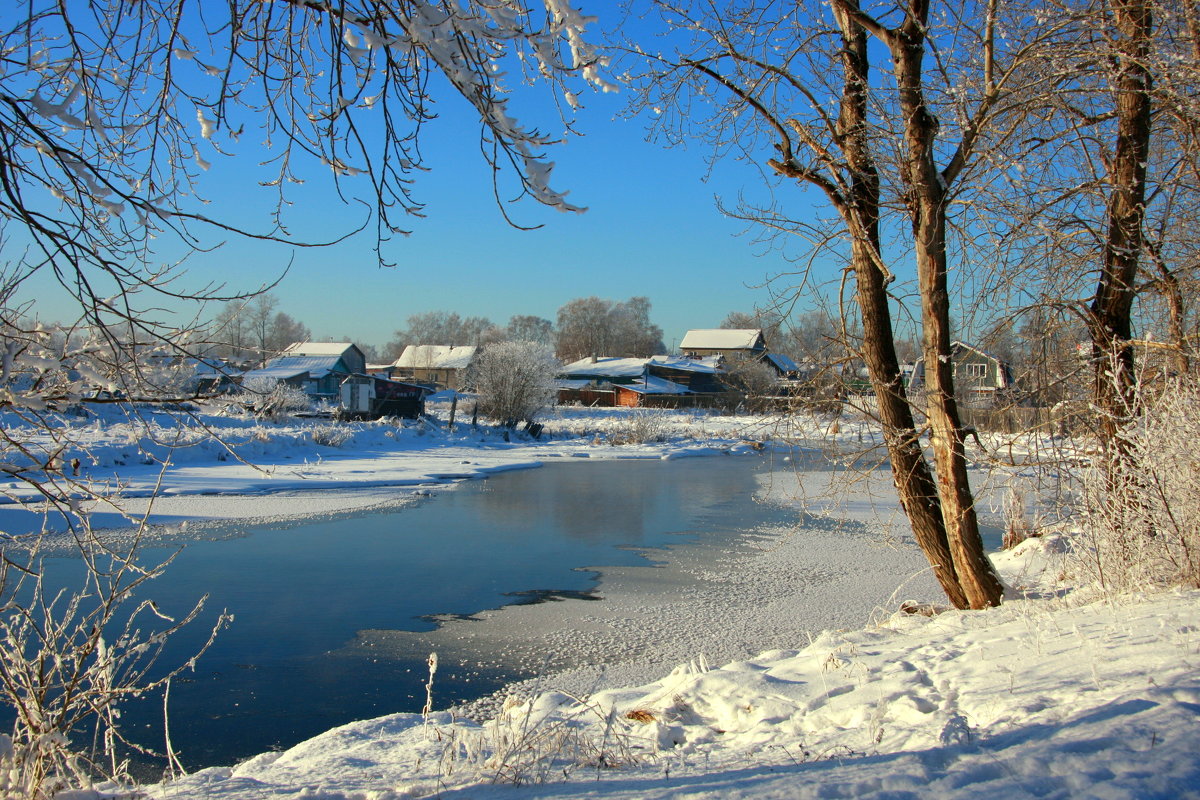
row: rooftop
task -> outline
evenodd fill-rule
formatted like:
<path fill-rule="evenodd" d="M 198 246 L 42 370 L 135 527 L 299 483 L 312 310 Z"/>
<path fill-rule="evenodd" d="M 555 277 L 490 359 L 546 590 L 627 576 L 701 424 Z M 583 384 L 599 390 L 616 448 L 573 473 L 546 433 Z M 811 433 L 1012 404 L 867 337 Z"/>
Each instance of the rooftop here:
<path fill-rule="evenodd" d="M 754 349 L 760 342 L 762 335 L 761 329 L 698 329 L 687 331 L 680 345 L 680 349 L 719 349 L 723 350 Z"/>

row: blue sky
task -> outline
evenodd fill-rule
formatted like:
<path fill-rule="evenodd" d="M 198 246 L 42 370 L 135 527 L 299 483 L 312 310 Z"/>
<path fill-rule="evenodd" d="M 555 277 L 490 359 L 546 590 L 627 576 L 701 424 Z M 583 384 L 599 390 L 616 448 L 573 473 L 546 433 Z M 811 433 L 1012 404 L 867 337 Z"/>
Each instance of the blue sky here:
<path fill-rule="evenodd" d="M 438 309 L 488 317 L 500 325 L 518 313 L 554 319 L 558 308 L 573 298 L 595 295 L 620 301 L 639 294 L 651 298 L 654 322 L 663 328 L 668 346 L 689 328 L 717 326 L 727 313 L 767 302 L 767 293 L 754 287 L 787 266 L 776 256 L 758 257 L 740 222 L 726 218 L 716 209 L 715 194 L 734 199 L 740 190 L 754 188 L 758 172 L 735 164 L 722 164 L 707 182 L 703 148 L 671 149 L 646 141 L 643 121 L 615 118 L 624 98 L 592 96 L 576 125 L 583 134 L 549 150 L 556 164 L 554 187 L 569 190 L 571 202 L 589 207 L 585 214 L 570 214 L 544 208 L 527 200 L 508 207 L 512 218 L 521 225 L 543 225 L 534 231 L 516 230 L 505 221 L 492 196 L 488 168 L 479 154 L 469 114 L 449 113 L 426 128 L 424 150 L 432 171 L 419 177 L 415 192 L 427 205 L 425 219 L 414 220 L 410 236 L 393 240 L 384 253 L 397 267 L 378 268 L 368 234 L 334 247 L 297 251 L 290 272 L 275 292 L 284 310 L 301 320 L 319 337 L 349 337 L 383 345 L 410 314 Z M 268 265 L 282 266 L 288 254 L 277 248 L 254 248 L 232 242 L 225 251 L 194 259 L 192 268 L 201 269 L 209 262 L 247 263 L 238 253 L 261 249 Z M 354 212 L 314 201 L 346 223 Z"/>
<path fill-rule="evenodd" d="M 651 298 L 654 321 L 664 329 L 667 345 L 690 327 L 715 327 L 730 310 L 747 309 L 766 296 L 746 287 L 781 269 L 773 260 L 756 258 L 749 241 L 737 235 L 744 226 L 719 214 L 713 194 L 736 195 L 739 185 L 725 174 L 705 184 L 702 154 L 696 150 L 669 150 L 645 141 L 642 124 L 588 111 L 580 125 L 585 134 L 553 149 L 556 188 L 570 188 L 570 201 L 589 207 L 584 214 L 566 214 L 522 201 L 509 209 L 517 223 L 544 225 L 536 231 L 519 231 L 506 224 L 492 197 L 486 167 L 474 148 L 473 132 L 435 123 L 425 132 L 436 141 L 429 150 L 431 173 L 421 176 L 416 193 L 427 202 L 427 219 L 415 221 L 412 236 L 392 241 L 386 253 L 398 263 L 394 269 L 377 268 L 367 238 L 326 250 L 300 252 L 291 273 L 277 292 L 283 305 L 320 335 L 348 334 L 382 344 L 409 314 L 440 309 L 488 317 L 502 325 L 513 314 L 531 314 L 553 319 L 558 308 L 573 298 L 594 295 L 619 300 L 639 294 Z M 322 322 L 333 267 L 340 283 L 354 284 L 332 319 Z M 591 104 L 616 107 L 608 98 Z"/>
<path fill-rule="evenodd" d="M 411 314 L 439 310 L 486 317 L 503 326 L 512 315 L 525 314 L 554 319 L 558 308 L 571 299 L 594 295 L 615 300 L 646 295 L 669 348 L 690 328 L 716 327 L 730 311 L 750 311 L 770 298 L 760 284 L 789 266 L 777 253 L 763 253 L 744 232 L 743 222 L 726 218 L 717 210 L 715 195 L 734 203 L 741 192 L 762 192 L 761 174 L 751 165 L 723 161 L 709 171 L 705 146 L 669 149 L 646 139 L 646 122 L 619 118 L 628 89 L 614 95 L 586 94 L 573 137 L 548 151 L 556 166 L 553 186 L 590 210 L 580 215 L 562 213 L 526 200 L 509 207 L 511 216 L 522 225 L 543 225 L 539 230 L 524 231 L 508 226 L 492 195 L 488 166 L 479 153 L 475 113 L 459 98 L 440 95 L 441 117 L 425 127 L 421 146 L 430 172 L 418 175 L 415 193 L 426 205 L 427 218 L 413 220 L 411 236 L 392 240 L 384 255 L 398 266 L 378 267 L 369 231 L 332 247 L 300 249 L 230 238 L 218 249 L 191 254 L 185 264 L 190 285 L 225 284 L 232 291 L 245 291 L 274 280 L 290 262 L 287 275 L 273 291 L 281 309 L 309 326 L 316 338 L 348 339 L 383 346 Z M 270 191 L 257 188 L 258 134 L 249 131 L 236 148 L 239 159 L 212 158 L 213 170 L 202 175 L 201 188 L 215 215 L 261 230 L 269 227 Z M 340 235 L 364 219 L 359 207 L 345 205 L 332 193 L 327 168 L 315 164 L 305 186 L 296 188 L 288 219 L 297 238 L 318 239 Z M 45 275 L 25 288 L 43 320 L 69 320 L 75 317 Z M 518 119 L 546 119 L 546 94 L 517 92 L 511 105 Z M 793 188 L 790 212 L 814 199 Z"/>

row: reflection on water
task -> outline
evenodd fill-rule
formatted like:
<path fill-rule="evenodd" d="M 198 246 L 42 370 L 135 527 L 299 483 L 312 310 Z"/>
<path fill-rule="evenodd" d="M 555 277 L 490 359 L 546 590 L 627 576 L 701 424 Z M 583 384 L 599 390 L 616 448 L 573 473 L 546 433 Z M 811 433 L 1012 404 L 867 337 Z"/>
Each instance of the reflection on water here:
<path fill-rule="evenodd" d="M 227 763 L 276 747 L 286 747 L 344 722 L 397 711 L 418 711 L 423 703 L 424 661 L 345 647 L 363 630 L 431 630 L 434 617 L 466 616 L 502 605 L 588 595 L 596 576 L 580 567 L 645 563 L 636 550 L 703 538 L 728 537 L 745 528 L 784 521 L 787 512 L 752 502 L 756 471 L 769 467 L 762 459 L 747 456 L 658 461 L 632 460 L 554 463 L 544 468 L 497 475 L 398 510 L 276 529 L 249 528 L 246 536 L 190 542 L 148 593 L 167 614 L 183 614 L 204 593 L 210 594 L 206 615 L 173 640 L 163 664 L 180 663 L 199 646 L 220 609 L 234 613 L 235 621 L 187 677 L 172 686 L 172 740 L 188 768 Z M 450 667 L 438 671 L 438 704 L 443 707 L 492 692 L 520 675 Z M 124 720 L 151 747 L 161 742 L 161 704 L 129 705 Z M 46 580 L 70 587 L 77 580 L 78 564 L 68 559 L 50 559 Z M 146 552 L 147 561 L 169 555 L 163 550 Z"/>
<path fill-rule="evenodd" d="M 678 528 L 685 531 L 688 521 L 714 507 L 719 507 L 735 499 L 746 500 L 755 488 L 746 475 L 721 474 L 730 470 L 713 468 L 708 459 L 673 462 L 670 467 L 657 462 L 627 460 L 580 465 L 557 465 L 520 476 L 520 491 L 513 491 L 506 482 L 489 482 L 483 486 L 481 504 L 490 523 L 521 530 L 550 525 L 566 536 L 588 542 L 611 542 L 615 530 L 630 544 L 640 544 L 646 536 L 655 537 Z"/>

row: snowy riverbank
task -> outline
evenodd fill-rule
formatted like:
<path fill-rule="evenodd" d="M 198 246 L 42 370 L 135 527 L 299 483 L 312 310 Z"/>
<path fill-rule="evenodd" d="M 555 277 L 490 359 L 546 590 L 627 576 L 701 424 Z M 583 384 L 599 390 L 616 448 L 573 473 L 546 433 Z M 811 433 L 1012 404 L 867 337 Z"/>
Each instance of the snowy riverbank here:
<path fill-rule="evenodd" d="M 551 415 L 540 440 L 486 426 L 475 428 L 461 420 L 451 428 L 444 408 L 439 422 L 334 423 L 326 420 L 288 418 L 276 421 L 203 409 L 183 414 L 138 407 L 130 418 L 119 407 L 101 408 L 81 418 L 63 415 L 53 423 L 53 437 L 9 414 L 0 421 L 36 457 L 77 465 L 56 487 L 61 495 L 96 495 L 107 501 L 86 503 L 96 528 L 125 528 L 145 514 L 158 525 L 221 523 L 230 520 L 270 521 L 358 511 L 409 501 L 412 496 L 506 470 L 536 467 L 562 458 L 671 458 L 739 452 L 779 442 L 785 433 L 802 444 L 816 442 L 821 432 L 819 419 L 801 428 L 773 418 L 674 413 L 631 416 L 625 409 L 564 409 Z M 38 501 L 38 493 L 23 481 L 0 481 L 0 527 L 11 534 L 40 531 L 42 518 L 19 505 Z"/>
<path fill-rule="evenodd" d="M 1200 797 L 1200 708 L 1198 592 L 1181 591 L 1106 601 L 1065 583 L 1058 538 L 1033 541 L 996 560 L 1013 592 L 1003 608 L 985 612 L 897 613 L 900 600 L 931 600 L 937 596 L 897 517 L 885 474 L 832 494 L 810 473 L 797 486 L 781 468 L 761 491 L 845 522 L 838 530 L 754 531 L 737 548 L 717 554 L 684 548 L 665 554 L 666 569 L 625 568 L 604 574 L 601 604 L 568 601 L 490 611 L 468 627 L 446 626 L 429 640 L 445 659 L 460 657 L 483 637 L 518 658 L 546 660 L 549 676 L 513 688 L 523 699 L 491 707 L 500 716 L 482 725 L 446 714 L 401 714 L 348 724 L 281 753 L 267 753 L 235 767 L 210 768 L 148 791 L 153 798 L 388 800 L 404 797 L 964 797 Z M 160 480 L 163 491 L 150 516 L 164 528 L 341 513 L 398 503 L 462 479 L 569 458 L 658 458 L 781 447 L 782 430 L 770 419 L 664 414 L 656 441 L 630 444 L 627 412 L 589 411 L 553 419 L 543 440 L 505 442 L 497 431 L 355 424 L 339 448 L 317 444 L 327 423 L 200 417 L 197 424 L 219 431 L 225 446 L 188 433 L 187 421 L 150 420 L 162 433 L 145 437 L 119 419 L 94 419 L 75 438 L 85 480 L 137 515 Z M 813 419 L 789 429 L 787 438 L 813 446 L 830 440 L 829 421 Z M 554 672 L 552 655 L 566 648 L 593 649 L 592 667 Z M 871 443 L 871 433 L 843 420 L 831 437 L 848 446 Z M 33 517 L 11 504 L 0 507 L 0 523 L 13 533 Z M 121 515 L 102 511 L 101 523 L 119 525 Z"/>
<path fill-rule="evenodd" d="M 897 613 L 860 630 L 825 632 L 801 642 L 717 667 L 696 656 L 662 678 L 640 686 L 599 692 L 584 701 L 556 690 L 506 704 L 497 718 L 479 726 L 444 713 L 394 715 L 343 726 L 282 753 L 267 753 L 236 767 L 204 770 L 150 792 L 154 798 L 319 798 L 365 800 L 417 797 L 694 798 L 916 798 L 1039 797 L 1182 798 L 1199 796 L 1200 629 L 1196 622 L 1200 591 L 1179 591 L 1107 602 L 1054 588 L 1056 540 L 1034 541 L 996 559 L 1010 585 L 1022 585 L 1033 594 L 988 612 Z"/>

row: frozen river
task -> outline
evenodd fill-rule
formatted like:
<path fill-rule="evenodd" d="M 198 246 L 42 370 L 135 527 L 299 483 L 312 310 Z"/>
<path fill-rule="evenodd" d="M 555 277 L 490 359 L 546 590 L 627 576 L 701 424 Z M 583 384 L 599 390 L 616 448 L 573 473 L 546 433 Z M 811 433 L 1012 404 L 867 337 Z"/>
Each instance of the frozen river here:
<path fill-rule="evenodd" d="M 427 644 L 411 634 L 477 624 L 461 619 L 495 607 L 565 598 L 601 599 L 595 591 L 599 568 L 652 566 L 647 559 L 669 546 L 725 547 L 747 528 L 784 525 L 796 515 L 776 505 L 754 502 L 768 459 L 744 456 L 671 460 L 625 460 L 585 463 L 557 462 L 544 468 L 506 473 L 443 492 L 398 510 L 276 527 L 226 528 L 185 543 L 164 576 L 151 584 L 148 593 L 168 615 L 183 614 L 202 594 L 209 594 L 206 614 L 174 639 L 162 663 L 177 663 L 201 643 L 217 612 L 226 608 L 236 619 L 190 673 L 171 688 L 172 741 L 188 767 L 228 763 L 273 748 L 286 747 L 342 723 L 392 712 L 420 710 L 425 698 Z M 494 657 L 503 643 L 494 641 L 444 659 L 436 680 L 435 705 L 445 707 L 489 694 L 510 681 L 529 677 L 539 665 Z M 128 707 L 124 721 L 142 742 L 161 750 L 161 707 L 158 703 Z M 77 576 L 77 565 L 65 557 L 48 560 L 48 580 L 67 585 Z M 174 550 L 148 548 L 145 560 L 163 559 Z M 557 667 L 572 666 L 571 654 L 555 653 Z"/>

